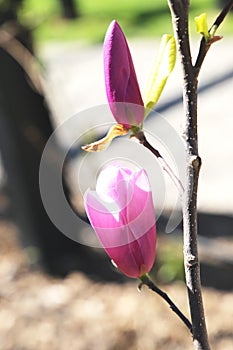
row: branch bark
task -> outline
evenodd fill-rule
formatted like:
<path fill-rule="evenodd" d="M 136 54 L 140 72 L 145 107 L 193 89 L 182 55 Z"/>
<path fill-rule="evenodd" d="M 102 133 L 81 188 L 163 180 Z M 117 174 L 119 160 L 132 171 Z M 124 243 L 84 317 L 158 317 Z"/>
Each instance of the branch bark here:
<path fill-rule="evenodd" d="M 148 275 L 143 275 L 145 276 L 140 277 L 141 281 L 142 281 L 139 286 L 138 289 L 141 290 L 142 286 L 145 285 L 154 292 L 158 294 L 170 307 L 172 311 L 176 314 L 189 330 L 192 335 L 192 325 L 188 319 L 186 317 L 174 303 L 170 298 L 168 295 L 155 285 Z"/>
<path fill-rule="evenodd" d="M 183 68 L 183 94 L 185 118 L 185 122 L 184 137 L 186 145 L 186 179 L 183 204 L 184 253 L 184 259 L 186 282 L 188 293 L 192 324 L 194 346 L 198 350 L 210 350 L 207 332 L 201 291 L 200 270 L 198 255 L 197 234 L 198 234 L 197 225 L 197 194 L 199 173 L 201 165 L 201 159 L 198 153 L 197 111 L 197 97 L 198 75 L 205 57 L 212 43 L 222 38 L 214 35 L 216 30 L 223 21 L 233 6 L 233 0 L 229 0 L 226 4 L 208 32 L 212 35 L 207 42 L 202 38 L 198 55 L 194 66 L 192 63 L 190 48 L 188 26 L 189 0 L 168 0 L 172 16 L 182 68 Z"/>
<path fill-rule="evenodd" d="M 180 55 L 181 64 L 183 69 L 183 93 L 185 120 L 184 136 L 186 147 L 186 176 L 185 191 L 183 199 L 183 219 L 184 241 L 184 261 L 186 281 L 188 292 L 189 303 L 192 322 L 193 336 L 194 347 L 198 350 L 210 350 L 204 312 L 201 288 L 200 273 L 200 268 L 198 256 L 197 235 L 197 196 L 198 180 L 201 163 L 201 159 L 198 153 L 197 113 L 197 87 L 198 83 L 196 71 L 192 64 L 189 39 L 188 24 L 189 0 L 168 0 L 172 15 L 175 34 L 176 34 L 177 44 Z"/>

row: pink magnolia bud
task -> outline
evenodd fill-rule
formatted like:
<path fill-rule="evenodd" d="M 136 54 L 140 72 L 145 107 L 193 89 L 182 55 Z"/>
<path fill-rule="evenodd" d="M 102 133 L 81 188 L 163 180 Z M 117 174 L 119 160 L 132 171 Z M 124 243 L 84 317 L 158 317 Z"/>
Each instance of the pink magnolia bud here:
<path fill-rule="evenodd" d="M 104 66 L 105 82 L 108 101 L 113 115 L 117 123 L 123 124 L 124 126 L 129 127 L 141 124 L 144 118 L 144 111 L 143 102 L 140 91 L 132 59 L 126 39 L 118 23 L 114 20 L 110 24 L 105 37 L 104 46 Z"/>
<path fill-rule="evenodd" d="M 84 202 L 86 211 L 92 226 L 106 252 L 113 261 L 120 271 L 130 277 L 137 278 L 149 272 L 153 265 L 156 252 L 156 230 L 154 208 L 152 198 L 152 194 L 147 174 L 144 169 L 134 171 L 117 163 L 112 163 L 103 169 L 99 175 L 96 186 L 96 191 L 88 190 L 84 196 Z"/>

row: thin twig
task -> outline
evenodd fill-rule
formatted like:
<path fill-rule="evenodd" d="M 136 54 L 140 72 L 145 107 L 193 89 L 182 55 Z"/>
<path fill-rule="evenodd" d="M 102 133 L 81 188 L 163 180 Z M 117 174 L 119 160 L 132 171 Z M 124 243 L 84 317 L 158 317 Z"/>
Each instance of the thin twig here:
<path fill-rule="evenodd" d="M 233 6 L 233 0 L 230 0 L 224 7 L 223 9 L 211 27 L 210 27 L 209 31 L 210 35 L 213 31 L 213 37 L 208 41 L 206 41 L 204 35 L 200 43 L 200 46 L 197 58 L 194 67 L 196 75 L 197 77 L 198 75 L 206 55 L 211 45 L 215 42 L 221 39 L 223 37 L 218 36 L 214 36 L 214 34 L 229 12 Z"/>
<path fill-rule="evenodd" d="M 141 289 L 142 285 L 147 285 L 149 289 L 150 289 L 156 293 L 164 299 L 169 305 L 172 311 L 176 313 L 176 314 L 186 326 L 192 334 L 192 325 L 185 315 L 179 310 L 179 309 L 173 302 L 168 295 L 155 285 L 148 275 L 145 275 L 140 278 L 142 282 L 141 283 L 139 286 L 139 290 Z"/>
<path fill-rule="evenodd" d="M 228 4 L 227 2 L 226 4 L 221 12 L 215 21 L 210 30 L 211 32 L 212 27 L 216 27 L 216 30 L 224 20 L 227 15 L 230 11 L 233 6 L 233 0 L 229 0 Z"/>
<path fill-rule="evenodd" d="M 156 149 L 150 144 L 146 138 L 144 133 L 141 130 L 134 135 L 139 141 L 140 143 L 141 144 L 154 154 L 160 163 L 160 164 L 164 170 L 165 171 L 166 171 L 177 188 L 181 196 L 184 192 L 184 188 L 180 180 L 173 171 L 169 165 L 157 149 Z"/>

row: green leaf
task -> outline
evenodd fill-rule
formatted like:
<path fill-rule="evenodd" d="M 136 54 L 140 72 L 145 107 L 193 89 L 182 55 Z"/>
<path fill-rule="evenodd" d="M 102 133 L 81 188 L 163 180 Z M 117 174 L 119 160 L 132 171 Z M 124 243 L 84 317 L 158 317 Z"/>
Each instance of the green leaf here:
<path fill-rule="evenodd" d="M 202 34 L 205 38 L 206 41 L 208 42 L 210 38 L 210 35 L 208 29 L 207 21 L 207 17 L 206 13 L 202 13 L 200 16 L 196 17 L 195 16 L 196 29 L 198 33 Z"/>
<path fill-rule="evenodd" d="M 145 118 L 157 102 L 163 90 L 167 80 L 174 67 L 176 59 L 176 46 L 174 37 L 168 34 L 164 34 L 161 40 L 159 51 L 156 57 L 150 73 L 148 81 L 145 89 L 144 96 L 144 105 L 146 109 L 145 114 Z"/>

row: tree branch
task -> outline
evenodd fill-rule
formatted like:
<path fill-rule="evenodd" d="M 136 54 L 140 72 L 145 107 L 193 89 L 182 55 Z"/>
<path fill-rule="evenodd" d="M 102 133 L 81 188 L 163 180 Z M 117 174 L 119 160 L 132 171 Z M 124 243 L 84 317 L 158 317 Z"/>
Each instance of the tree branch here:
<path fill-rule="evenodd" d="M 221 12 L 217 18 L 212 26 L 210 30 L 212 29 L 212 27 L 216 27 L 216 29 L 218 28 L 225 18 L 231 9 L 233 5 L 233 0 L 229 0 L 226 4 Z"/>
<path fill-rule="evenodd" d="M 144 132 L 141 130 L 135 134 L 134 135 L 139 141 L 142 145 L 155 155 L 163 169 L 169 176 L 177 188 L 179 192 L 180 196 L 182 196 L 184 192 L 184 188 L 180 180 L 173 171 L 169 165 L 157 149 L 154 148 L 148 141 L 145 136 Z"/>
<path fill-rule="evenodd" d="M 179 310 L 179 309 L 173 302 L 168 295 L 155 285 L 148 275 L 145 275 L 140 278 L 142 282 L 141 283 L 139 286 L 139 290 L 141 290 L 142 285 L 147 285 L 149 289 L 150 289 L 156 293 L 164 299 L 169 305 L 172 311 L 176 313 L 176 314 L 186 326 L 192 334 L 192 325 L 185 315 Z"/>
<path fill-rule="evenodd" d="M 177 44 L 180 55 L 181 64 L 183 69 L 183 94 L 185 117 L 185 124 L 184 137 L 186 145 L 186 177 L 185 190 L 183 205 L 184 252 L 184 260 L 186 283 L 188 291 L 189 303 L 191 315 L 193 331 L 193 340 L 195 348 L 199 350 L 210 350 L 209 345 L 204 312 L 201 289 L 200 273 L 200 269 L 198 257 L 197 236 L 197 196 L 198 180 L 201 163 L 201 160 L 198 154 L 197 114 L 197 75 L 192 64 L 189 39 L 188 24 L 189 1 L 183 0 L 183 9 L 180 1 L 172 0 L 168 0 L 172 15 L 175 34 L 176 34 Z"/>
<path fill-rule="evenodd" d="M 213 37 L 208 41 L 206 41 L 204 37 L 202 39 L 200 43 L 200 46 L 198 54 L 195 65 L 194 66 L 195 70 L 195 74 L 198 76 L 200 70 L 203 62 L 208 51 L 211 45 L 222 38 L 221 36 L 214 36 L 215 33 L 217 29 L 223 21 L 231 9 L 233 5 L 233 0 L 230 0 L 224 7 L 223 9 L 209 30 L 209 33 L 213 35 Z"/>

